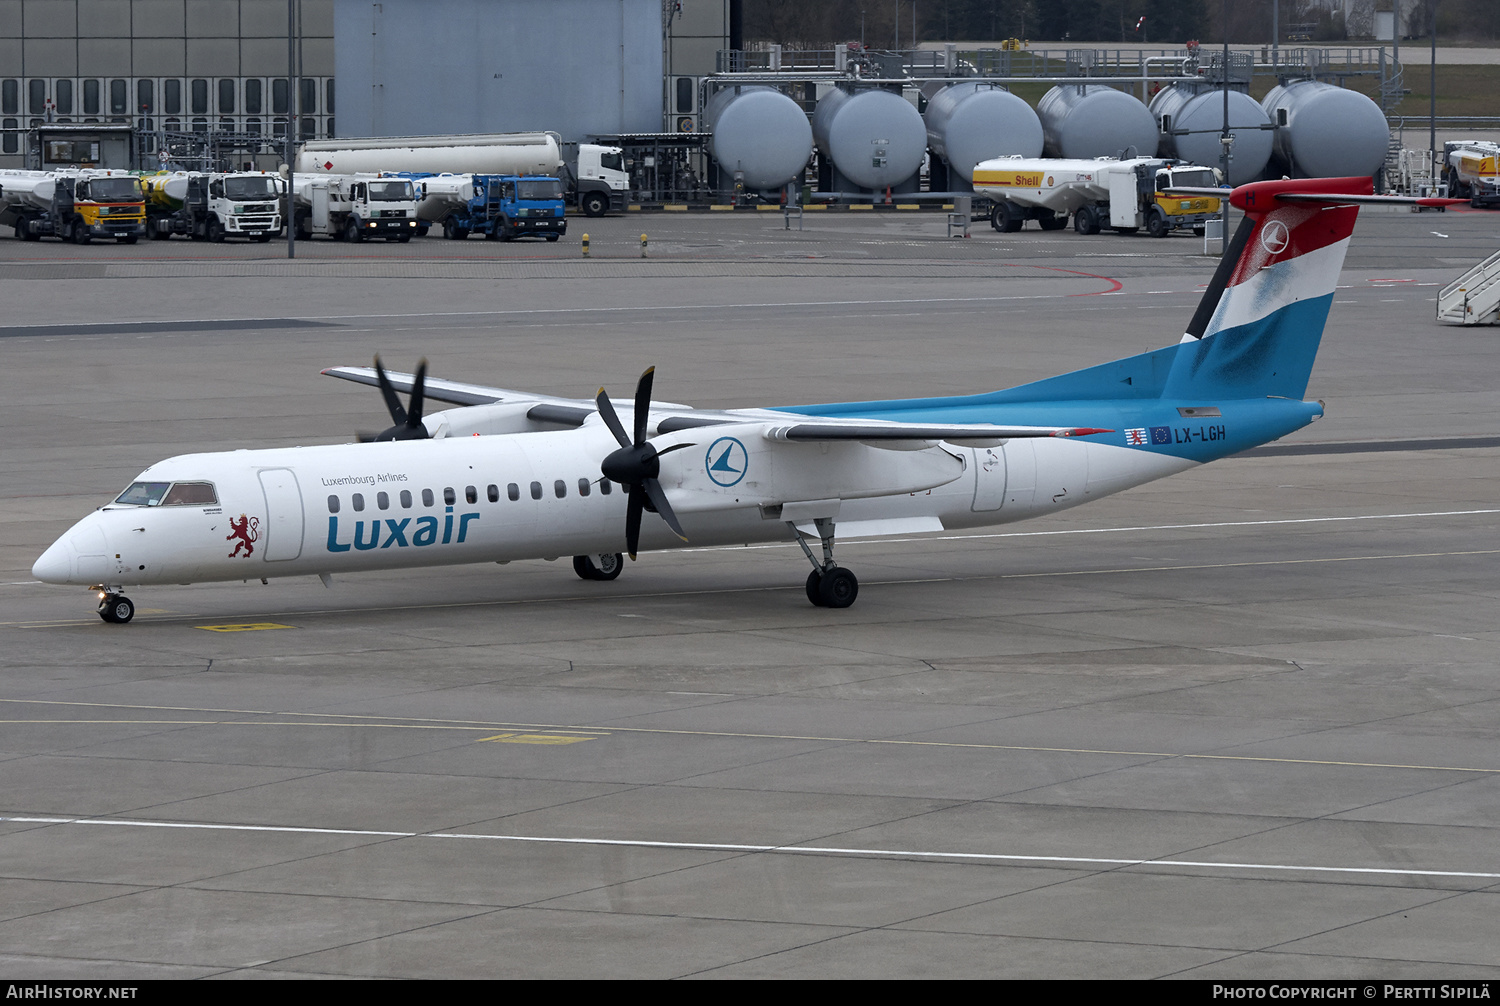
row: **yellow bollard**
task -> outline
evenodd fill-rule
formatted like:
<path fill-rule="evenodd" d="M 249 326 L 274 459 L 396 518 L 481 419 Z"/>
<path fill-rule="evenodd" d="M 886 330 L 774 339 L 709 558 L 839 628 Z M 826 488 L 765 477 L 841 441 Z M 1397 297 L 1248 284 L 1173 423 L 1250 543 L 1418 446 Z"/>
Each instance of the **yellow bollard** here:
<path fill-rule="evenodd" d="M 581 241 L 582 253 L 583 257 L 590 257 L 590 238 L 588 233 L 583 233 Z"/>
<path fill-rule="evenodd" d="M 643 258 L 647 257 L 648 242 L 648 238 L 647 234 L 643 233 L 640 235 L 641 257 Z"/>

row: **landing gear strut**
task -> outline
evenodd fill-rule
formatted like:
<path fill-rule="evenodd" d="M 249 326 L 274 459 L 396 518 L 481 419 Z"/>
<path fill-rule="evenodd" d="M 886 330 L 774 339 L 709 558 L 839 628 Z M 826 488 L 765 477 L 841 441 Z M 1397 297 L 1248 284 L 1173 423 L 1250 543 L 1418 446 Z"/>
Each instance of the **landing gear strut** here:
<path fill-rule="evenodd" d="M 788 526 L 813 567 L 806 583 L 806 593 L 810 602 L 816 606 L 834 608 L 846 608 L 853 604 L 858 595 L 858 581 L 852 571 L 837 565 L 833 559 L 834 533 L 834 521 L 828 518 L 819 518 L 814 521 L 822 545 L 823 561 L 819 561 L 794 522 L 788 521 Z"/>
<path fill-rule="evenodd" d="M 102 620 L 109 623 L 122 624 L 130 622 L 134 618 L 135 608 L 133 602 L 115 589 L 100 586 L 100 599 L 97 611 Z"/>

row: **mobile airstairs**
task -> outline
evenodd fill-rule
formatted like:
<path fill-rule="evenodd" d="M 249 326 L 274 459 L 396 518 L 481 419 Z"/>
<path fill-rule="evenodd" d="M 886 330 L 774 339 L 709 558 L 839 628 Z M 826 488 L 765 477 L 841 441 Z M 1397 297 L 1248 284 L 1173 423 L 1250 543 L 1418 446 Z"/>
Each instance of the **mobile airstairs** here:
<path fill-rule="evenodd" d="M 1437 300 L 1437 319 L 1466 325 L 1487 324 L 1500 324 L 1500 252 L 1497 252 L 1442 289 Z"/>

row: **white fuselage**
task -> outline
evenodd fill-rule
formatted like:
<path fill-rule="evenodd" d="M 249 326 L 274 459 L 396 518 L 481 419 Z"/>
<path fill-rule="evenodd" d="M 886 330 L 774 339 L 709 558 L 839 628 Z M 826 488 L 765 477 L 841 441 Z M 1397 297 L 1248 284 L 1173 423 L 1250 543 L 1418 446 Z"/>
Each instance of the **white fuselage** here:
<path fill-rule="evenodd" d="M 180 505 L 107 505 L 82 519 L 38 559 L 33 574 L 45 582 L 111 586 L 202 582 L 622 552 L 627 494 L 622 486 L 601 484 L 599 462 L 618 445 L 596 419 L 578 429 L 414 441 L 184 455 L 158 463 L 139 476 L 141 483 L 211 484 L 215 502 Z M 693 429 L 653 439 L 659 450 L 677 442 L 695 445 L 662 458 L 660 478 L 692 547 L 791 539 L 790 520 L 812 533 L 815 518 L 833 519 L 839 538 L 1002 524 L 1062 509 L 1195 466 L 1194 462 L 1125 448 L 1057 438 L 1017 439 L 993 448 L 943 445 L 897 451 L 858 443 L 771 443 L 764 422 Z M 659 518 L 647 512 L 642 526 L 642 551 L 684 546 Z M 724 462 L 730 438 L 744 449 Z"/>

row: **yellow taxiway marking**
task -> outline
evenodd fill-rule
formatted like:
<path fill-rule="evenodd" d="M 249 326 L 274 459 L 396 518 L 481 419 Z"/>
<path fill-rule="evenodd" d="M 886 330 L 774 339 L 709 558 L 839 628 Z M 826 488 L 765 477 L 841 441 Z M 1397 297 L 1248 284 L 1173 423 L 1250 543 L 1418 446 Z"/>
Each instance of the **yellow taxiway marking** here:
<path fill-rule="evenodd" d="M 0 698 L 0 706 L 19 704 L 253 716 L 308 717 L 304 719 L 270 721 L 252 720 L 32 720 L 0 719 L 0 724 L 41 723 L 75 723 L 228 725 L 295 725 L 472 731 L 514 730 L 549 731 L 549 735 L 580 735 L 579 740 L 624 734 L 810 742 L 829 744 L 858 744 L 1101 756 L 1167 760 L 1197 760 L 1380 769 L 1390 769 L 1500 775 L 1500 767 L 1461 766 L 1246 755 L 1117 749 L 1102 749 L 948 741 L 936 741 L 827 735 L 808 735 L 612 726 L 606 730 L 575 725 L 489 722 L 413 717 L 408 719 L 364 714 L 299 713 L 287 711 L 203 708 L 66 701 Z"/>
<path fill-rule="evenodd" d="M 481 742 L 490 742 L 549 745 L 563 745 L 592 740 L 599 738 L 592 736 L 579 736 L 504 733 L 480 739 Z"/>
<path fill-rule="evenodd" d="M 294 626 L 271 622 L 256 622 L 254 623 L 237 623 L 213 625 L 204 625 L 194 626 L 196 628 L 214 632 L 236 632 L 294 628 Z"/>

